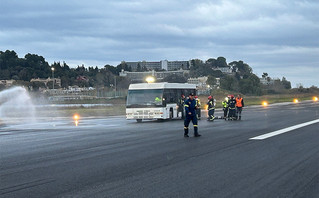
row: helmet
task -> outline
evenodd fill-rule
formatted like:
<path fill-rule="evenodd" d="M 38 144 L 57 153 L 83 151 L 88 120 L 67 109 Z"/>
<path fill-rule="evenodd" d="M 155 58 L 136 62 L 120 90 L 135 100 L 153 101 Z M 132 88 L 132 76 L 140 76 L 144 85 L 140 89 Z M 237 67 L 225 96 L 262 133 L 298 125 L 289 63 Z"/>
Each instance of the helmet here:
<path fill-rule="evenodd" d="M 232 98 L 234 98 L 234 95 L 229 96 Z"/>
<path fill-rule="evenodd" d="M 212 99 L 212 96 L 208 96 L 208 99 Z"/>
<path fill-rule="evenodd" d="M 195 96 L 195 98 L 198 98 L 198 96 Z"/>

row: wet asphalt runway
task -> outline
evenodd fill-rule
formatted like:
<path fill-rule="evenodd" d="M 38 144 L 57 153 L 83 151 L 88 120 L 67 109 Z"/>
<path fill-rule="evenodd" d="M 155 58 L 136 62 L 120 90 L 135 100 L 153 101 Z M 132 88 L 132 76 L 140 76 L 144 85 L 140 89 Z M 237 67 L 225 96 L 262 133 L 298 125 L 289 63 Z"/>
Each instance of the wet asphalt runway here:
<path fill-rule="evenodd" d="M 231 121 L 217 120 L 210 122 L 203 120 L 199 120 L 199 131 L 202 137 L 198 138 L 183 138 L 183 121 L 177 120 L 160 122 L 156 121 L 147 121 L 140 123 L 125 120 L 124 117 L 92 118 L 81 119 L 77 128 L 71 118 L 58 118 L 43 120 L 36 124 L 29 123 L 0 126 L 0 197 L 166 197 L 219 197 L 240 197 L 244 198 L 253 197 L 264 198 L 282 197 L 297 198 L 301 197 L 314 198 L 319 197 L 319 122 L 263 140 L 251 140 L 250 138 L 306 122 L 319 119 L 319 103 L 309 102 L 304 102 L 297 104 L 287 103 L 279 105 L 273 105 L 266 108 L 258 106 L 243 109 L 243 121 Z M 221 115 L 221 111 L 217 111 L 215 115 Z"/>

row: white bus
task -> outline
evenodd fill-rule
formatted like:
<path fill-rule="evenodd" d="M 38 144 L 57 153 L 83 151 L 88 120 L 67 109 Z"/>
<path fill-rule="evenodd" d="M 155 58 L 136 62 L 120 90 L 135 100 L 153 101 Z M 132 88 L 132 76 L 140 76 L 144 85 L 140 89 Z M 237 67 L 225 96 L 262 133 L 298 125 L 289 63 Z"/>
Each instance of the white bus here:
<path fill-rule="evenodd" d="M 156 119 L 170 119 L 180 117 L 183 115 L 180 112 L 178 115 L 178 103 L 180 99 L 182 94 L 187 97 L 190 92 L 196 94 L 196 84 L 178 83 L 140 83 L 138 84 L 132 84 L 129 86 L 127 98 L 126 109 L 126 119 L 136 119 L 138 123 L 143 120 Z"/>

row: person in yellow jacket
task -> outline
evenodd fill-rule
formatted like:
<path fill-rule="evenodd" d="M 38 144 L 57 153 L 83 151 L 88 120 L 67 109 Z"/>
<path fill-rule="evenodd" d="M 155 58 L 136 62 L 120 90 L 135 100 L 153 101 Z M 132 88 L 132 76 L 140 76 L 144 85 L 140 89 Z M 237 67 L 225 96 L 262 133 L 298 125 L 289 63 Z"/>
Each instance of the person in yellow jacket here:
<path fill-rule="evenodd" d="M 197 95 L 196 97 L 195 95 L 196 107 L 197 107 L 196 110 L 196 115 L 198 120 L 200 120 L 201 114 L 201 107 L 200 109 L 201 105 L 200 100 Z"/>
<path fill-rule="evenodd" d="M 241 120 L 241 117 L 242 109 L 244 106 L 244 101 L 242 97 L 240 96 L 242 95 L 238 95 L 236 99 L 236 106 L 237 120 Z"/>
<path fill-rule="evenodd" d="M 226 99 L 223 101 L 222 102 L 223 109 L 224 113 L 224 119 L 226 120 L 228 112 L 228 106 L 229 96 L 224 98 Z"/>

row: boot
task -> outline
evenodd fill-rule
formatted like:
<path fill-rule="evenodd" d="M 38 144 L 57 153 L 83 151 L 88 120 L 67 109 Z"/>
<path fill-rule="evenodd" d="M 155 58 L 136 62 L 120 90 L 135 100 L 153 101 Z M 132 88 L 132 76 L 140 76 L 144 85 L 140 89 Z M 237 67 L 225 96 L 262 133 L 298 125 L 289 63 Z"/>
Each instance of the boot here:
<path fill-rule="evenodd" d="M 200 137 L 201 136 L 198 132 L 198 128 L 196 127 L 194 127 L 194 137 Z"/>
<path fill-rule="evenodd" d="M 188 134 L 188 127 L 184 127 L 184 137 L 189 137 Z"/>
<path fill-rule="evenodd" d="M 241 120 L 241 116 L 239 116 L 239 120 Z"/>

